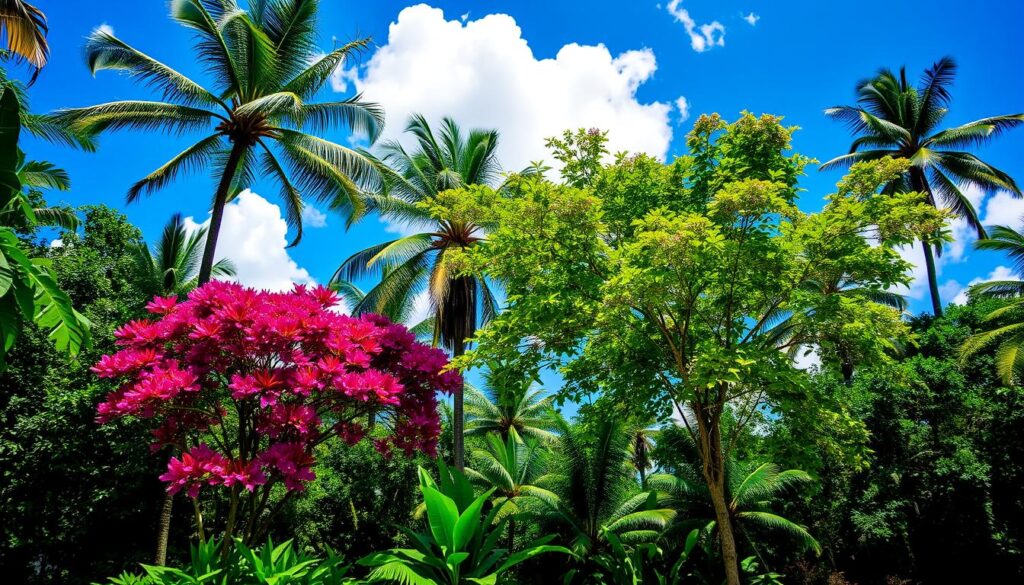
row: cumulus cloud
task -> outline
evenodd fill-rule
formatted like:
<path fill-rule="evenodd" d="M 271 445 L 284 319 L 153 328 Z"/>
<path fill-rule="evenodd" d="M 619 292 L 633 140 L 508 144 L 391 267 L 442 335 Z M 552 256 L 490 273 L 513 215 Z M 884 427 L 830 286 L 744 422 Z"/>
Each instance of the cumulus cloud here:
<path fill-rule="evenodd" d="M 278 206 L 247 189 L 226 206 L 217 245 L 215 259 L 229 258 L 234 264 L 237 272 L 236 279 L 242 284 L 259 289 L 278 291 L 289 290 L 296 284 L 311 284 L 316 283 L 306 269 L 300 267 L 288 254 L 287 225 Z M 192 217 L 187 217 L 184 224 L 190 231 L 209 224 L 209 219 L 199 225 Z"/>
<path fill-rule="evenodd" d="M 690 116 L 690 108 L 689 103 L 686 97 L 681 96 L 676 99 L 675 103 L 678 119 L 678 123 L 684 123 Z"/>
<path fill-rule="evenodd" d="M 327 222 L 327 216 L 323 213 L 314 207 L 308 205 L 302 209 L 301 216 L 302 222 L 304 227 L 313 228 L 321 228 L 326 226 Z"/>
<path fill-rule="evenodd" d="M 1009 191 L 999 190 L 994 193 L 985 203 L 982 221 L 985 225 L 1005 225 L 1016 227 L 1024 220 L 1024 199 L 1014 197 Z M 977 203 L 976 207 L 981 208 Z"/>
<path fill-rule="evenodd" d="M 401 132 L 411 113 L 418 112 L 436 124 L 443 116 L 453 116 L 465 128 L 494 128 L 501 132 L 498 155 L 506 170 L 520 170 L 532 161 L 550 159 L 543 139 L 578 127 L 599 127 L 609 131 L 609 150 L 641 152 L 664 158 L 673 135 L 669 115 L 674 106 L 664 102 L 640 103 L 636 91 L 656 70 L 655 54 L 649 49 L 631 50 L 614 56 L 604 45 L 565 44 L 553 58 L 537 58 L 512 16 L 494 13 L 477 19 L 447 19 L 441 9 L 418 5 L 403 9 L 390 27 L 387 41 L 364 65 L 335 75 L 335 88 L 345 90 L 352 84 L 368 100 L 382 104 L 389 118 L 383 138 L 410 140 Z"/>
<path fill-rule="evenodd" d="M 103 23 L 96 28 L 97 31 L 102 32 L 108 35 L 114 35 L 114 30 L 112 26 L 106 23 Z"/>
<path fill-rule="evenodd" d="M 966 304 L 968 297 L 968 290 L 971 286 L 985 282 L 996 281 L 1017 281 L 1021 280 L 1020 275 L 1014 273 L 1012 269 L 1006 266 L 1001 265 L 996 267 L 986 278 L 979 277 L 972 279 L 966 287 L 962 287 L 954 297 L 952 302 L 961 305 Z M 957 281 L 949 281 L 955 284 Z"/>
<path fill-rule="evenodd" d="M 741 16 L 750 26 L 755 26 L 760 19 L 760 16 L 752 12 Z"/>
<path fill-rule="evenodd" d="M 667 10 L 678 22 L 682 23 L 691 41 L 691 46 L 694 51 L 703 52 L 717 46 L 724 46 L 725 27 L 719 21 L 698 25 L 686 9 L 681 6 L 682 0 L 671 0 L 667 5 Z"/>

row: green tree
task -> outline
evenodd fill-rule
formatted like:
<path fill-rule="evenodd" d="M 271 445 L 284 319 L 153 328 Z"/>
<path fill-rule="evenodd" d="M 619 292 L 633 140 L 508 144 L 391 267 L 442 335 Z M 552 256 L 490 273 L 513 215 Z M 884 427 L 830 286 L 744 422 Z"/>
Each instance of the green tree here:
<path fill-rule="evenodd" d="M 606 534 L 611 533 L 625 543 L 653 542 L 675 516 L 674 510 L 651 505 L 652 494 L 640 490 L 631 459 L 632 432 L 619 420 L 600 420 L 590 425 L 574 425 L 560 421 L 558 447 L 549 474 L 537 482 L 558 497 L 537 498 L 546 506 L 540 513 L 541 518 L 560 529 L 574 553 L 585 560 L 588 555 L 596 554 L 610 545 Z"/>
<path fill-rule="evenodd" d="M 1004 384 L 1014 385 L 1024 370 L 1024 282 L 1013 280 L 983 282 L 970 288 L 970 294 L 974 296 L 1009 300 L 986 315 L 985 321 L 992 326 L 968 338 L 962 348 L 963 358 L 968 359 L 989 345 L 996 345 L 996 369 Z M 1024 267 L 1024 234 L 1006 226 L 994 226 L 988 239 L 980 240 L 975 243 L 975 249 L 1005 252 L 1013 262 L 1014 267 L 1019 273 Z"/>
<path fill-rule="evenodd" d="M 149 296 L 185 295 L 198 285 L 198 270 L 201 259 L 201 250 L 208 230 L 204 227 L 200 227 L 189 233 L 181 214 L 174 214 L 165 226 L 159 242 L 151 249 L 144 243 L 140 242 L 135 250 L 135 257 L 141 289 Z M 230 277 L 235 275 L 235 268 L 229 259 L 223 259 L 214 264 L 212 271 L 213 277 Z"/>
<path fill-rule="evenodd" d="M 364 212 L 364 189 L 374 189 L 380 179 L 370 160 L 359 152 L 309 134 L 345 125 L 373 140 L 384 122 L 381 109 L 356 97 L 332 102 L 310 102 L 344 60 L 367 45 L 367 41 L 353 41 L 320 57 L 316 43 L 316 22 L 319 3 L 315 0 L 286 0 L 252 3 L 249 11 L 242 10 L 234 0 L 186 0 L 171 3 L 171 18 L 195 33 L 194 54 L 217 84 L 210 90 L 100 28 L 91 33 L 85 48 L 91 72 L 109 69 L 123 71 L 136 80 L 160 91 L 165 101 L 116 101 L 94 106 L 57 111 L 52 119 L 88 135 L 122 129 L 178 132 L 213 131 L 134 184 L 128 191 L 128 202 L 161 189 L 187 172 L 207 168 L 217 180 L 210 224 L 198 277 L 200 285 L 210 279 L 225 206 L 241 189 L 251 184 L 258 173 L 269 177 L 279 184 L 287 222 L 298 230 L 293 246 L 302 236 L 301 215 L 305 200 L 309 197 L 347 213 L 351 222 Z"/>
<path fill-rule="evenodd" d="M 937 130 L 947 113 L 951 97 L 950 90 L 957 68 L 953 59 L 945 56 L 924 72 L 918 88 L 909 84 L 905 68 L 901 68 L 898 76 L 885 68 L 874 78 L 860 83 L 856 89 L 858 105 L 833 107 L 826 110 L 826 115 L 846 123 L 857 137 L 848 154 L 837 157 L 821 165 L 821 169 L 844 168 L 858 161 L 877 160 L 887 156 L 909 160 L 911 164 L 907 172 L 891 185 L 892 189 L 912 190 L 926 195 L 929 205 L 946 207 L 976 230 L 979 238 L 984 239 L 986 234 L 974 206 L 960 189 L 971 182 L 985 189 L 1004 189 L 1019 198 L 1022 192 L 1010 176 L 962 149 L 985 144 L 1003 132 L 1024 123 L 1024 114 L 992 116 L 942 130 Z M 934 235 L 928 235 L 920 240 L 925 258 L 934 315 L 942 315 L 942 304 L 939 293 L 933 251 L 941 252 L 941 240 Z"/>
<path fill-rule="evenodd" d="M 478 345 L 469 357 L 480 362 L 496 359 L 525 360 L 563 368 L 567 380 L 566 397 L 579 399 L 598 391 L 611 403 L 634 409 L 638 415 L 668 418 L 671 410 L 682 415 L 702 457 L 702 472 L 714 504 L 727 583 L 739 583 L 739 567 L 726 494 L 725 464 L 747 422 L 767 402 L 784 411 L 796 408 L 806 396 L 806 378 L 764 333 L 781 311 L 806 318 L 808 327 L 830 327 L 834 295 L 824 295 L 805 286 L 809 276 L 826 269 L 859 286 L 882 289 L 906 281 L 907 264 L 892 247 L 941 228 L 946 214 L 928 206 L 916 192 L 876 198 L 877 190 L 905 170 L 906 164 L 888 159 L 854 167 L 821 213 L 805 214 L 795 207 L 796 181 L 807 158 L 786 155 L 792 130 L 782 127 L 777 117 L 745 115 L 728 126 L 710 116 L 697 121 L 695 132 L 710 127 L 712 135 L 688 161 L 691 210 L 679 212 L 664 209 L 638 210 L 632 236 L 610 238 L 602 221 L 602 193 L 533 181 L 487 208 L 493 213 L 486 244 L 473 249 L 464 265 L 503 282 L 510 300 L 504 312 L 477 336 Z M 843 312 L 858 320 L 850 331 L 862 337 L 901 331 L 899 312 L 856 297 L 849 297 Z M 726 414 L 741 422 L 726 430 L 721 422 Z M 863 234 L 870 233 L 882 245 L 872 245 Z M 703 162 L 696 156 L 708 151 L 715 153 Z M 699 189 L 711 189 L 706 205 Z M 880 350 L 871 358 L 885 359 Z"/>
<path fill-rule="evenodd" d="M 538 479 L 546 468 L 547 452 L 537 439 L 522 440 L 513 428 L 508 433 L 504 440 L 497 434 L 488 434 L 483 438 L 484 448 L 471 450 L 470 467 L 465 468 L 467 477 L 491 493 L 491 505 L 498 509 L 497 519 L 508 517 L 508 550 L 515 551 L 516 519 L 535 506 L 534 500 L 539 498 L 552 502 L 557 500 L 557 496 L 536 484 Z"/>
<path fill-rule="evenodd" d="M 440 193 L 460 187 L 491 184 L 497 179 L 498 164 L 495 154 L 498 138 L 497 131 L 473 130 L 466 136 L 453 119 L 445 118 L 438 137 L 423 116 L 414 115 L 405 130 L 417 139 L 418 149 L 410 154 L 396 141 L 382 145 L 384 155 L 378 166 L 385 178 L 388 196 L 376 198 L 374 208 L 384 216 L 399 221 L 428 226 L 424 231 L 369 247 L 347 258 L 333 276 L 332 282 L 353 281 L 371 275 L 381 279 L 354 307 L 354 313 L 374 312 L 389 315 L 403 314 L 422 290 L 426 289 L 433 315 L 434 340 L 458 357 L 465 352 L 467 340 L 473 337 L 479 321 L 485 323 L 497 312 L 497 302 L 486 279 L 456 274 L 446 259 L 451 251 L 472 247 L 482 239 L 481 226 L 472 221 L 454 221 L 438 214 L 425 203 Z M 464 468 L 464 395 L 459 391 L 454 397 L 454 464 L 459 469 Z"/>
<path fill-rule="evenodd" d="M 91 324 L 91 342 L 74 361 L 52 346 L 47 330 L 28 323 L 8 357 L 9 368 L 0 374 L 0 482 L 0 505 L 6 518 L 0 525 L 0 566 L 5 567 L 5 579 L 30 585 L 53 584 L 85 585 L 121 570 L 129 563 L 152 561 L 152 530 L 158 519 L 163 487 L 156 477 L 162 472 L 159 462 L 138 446 L 152 439 L 144 425 L 127 423 L 96 427 L 96 404 L 109 388 L 97 381 L 88 366 L 115 349 L 114 331 L 124 323 L 144 316 L 145 293 L 138 289 L 132 252 L 141 240 L 141 233 L 121 214 L 106 207 L 85 207 L 80 232 L 61 232 L 62 247 L 32 244 L 31 255 L 47 260 L 55 281 Z M 183 532 L 178 534 L 180 542 L 188 540 Z"/>
<path fill-rule="evenodd" d="M 555 441 L 556 416 L 553 407 L 553 396 L 546 396 L 543 389 L 535 388 L 532 376 L 524 376 L 513 370 L 494 365 L 484 371 L 484 390 L 468 385 L 466 389 L 466 413 L 467 419 L 465 431 L 466 436 L 485 436 L 491 433 L 497 433 L 502 441 L 507 440 L 511 431 L 515 431 L 518 436 L 548 442 Z"/>

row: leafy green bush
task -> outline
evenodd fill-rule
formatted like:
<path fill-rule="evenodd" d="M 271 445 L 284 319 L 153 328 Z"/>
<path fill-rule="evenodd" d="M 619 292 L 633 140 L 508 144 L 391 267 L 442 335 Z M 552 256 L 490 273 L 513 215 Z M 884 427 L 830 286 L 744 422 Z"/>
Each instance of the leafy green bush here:
<path fill-rule="evenodd" d="M 349 568 L 342 558 L 329 551 L 325 559 L 312 558 L 296 550 L 291 539 L 277 546 L 270 540 L 259 550 L 248 548 L 240 540 L 223 555 L 223 541 L 212 539 L 192 547 L 190 564 L 182 568 L 142 565 L 145 575 L 125 572 L 118 576 L 109 578 L 106 585 L 193 585 L 208 584 L 313 585 L 353 585 L 358 582 L 346 576 Z"/>

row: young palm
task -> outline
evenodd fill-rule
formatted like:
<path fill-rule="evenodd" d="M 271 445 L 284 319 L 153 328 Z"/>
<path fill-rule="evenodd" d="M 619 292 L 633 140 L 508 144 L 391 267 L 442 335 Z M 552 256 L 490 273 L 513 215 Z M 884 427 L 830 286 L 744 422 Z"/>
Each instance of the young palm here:
<path fill-rule="evenodd" d="M 631 458 L 631 442 L 634 434 L 619 421 L 600 422 L 590 431 L 559 419 L 559 456 L 553 463 L 553 472 L 537 481 L 557 496 L 557 500 L 539 499 L 546 506 L 542 516 L 566 532 L 570 542 L 569 548 L 579 555 L 590 555 L 608 546 L 606 533 L 612 533 L 624 543 L 653 542 L 675 516 L 675 511 L 666 507 L 657 508 L 652 505 L 651 493 L 640 491 Z"/>
<path fill-rule="evenodd" d="M 558 496 L 535 484 L 546 465 L 547 453 L 537 439 L 521 439 L 513 428 L 504 440 L 496 434 L 489 434 L 484 437 L 485 448 L 473 450 L 471 454 L 471 467 L 466 468 L 466 476 L 486 490 L 493 490 L 492 505 L 500 510 L 496 517 L 500 519 L 508 516 L 508 549 L 513 550 L 515 535 L 515 518 L 534 507 L 537 500 L 556 501 Z"/>
<path fill-rule="evenodd" d="M 528 377 L 523 377 L 492 366 L 484 372 L 484 391 L 467 384 L 465 391 L 466 395 L 466 422 L 465 435 L 470 436 L 481 436 L 496 432 L 505 441 L 513 430 L 518 436 L 549 443 L 557 440 L 557 435 L 553 432 L 557 425 L 553 408 L 553 397 L 546 396 L 543 389 L 533 388 L 533 381 Z"/>
<path fill-rule="evenodd" d="M 107 31 L 98 28 L 87 40 L 86 53 L 91 72 L 108 69 L 123 71 L 135 79 L 160 91 L 165 101 L 118 101 L 89 107 L 60 110 L 52 120 L 94 136 L 108 130 L 131 129 L 176 133 L 201 131 L 206 135 L 129 188 L 128 202 L 161 189 L 180 176 L 195 169 L 209 169 L 217 180 L 208 235 L 198 276 L 199 284 L 210 280 L 225 205 L 242 188 L 251 184 L 257 174 L 268 176 L 279 184 L 288 223 L 297 230 L 293 246 L 302 236 L 301 213 L 307 196 L 347 213 L 351 222 L 364 212 L 363 189 L 379 186 L 379 175 L 371 161 L 361 153 L 307 133 L 345 126 L 374 140 L 384 122 L 381 108 L 355 98 L 319 103 L 311 101 L 343 60 L 367 45 L 366 41 L 352 42 L 321 56 L 316 45 L 317 0 L 267 0 L 250 2 L 250 11 L 242 10 L 234 0 L 176 0 L 171 3 L 171 19 L 195 32 L 195 56 L 217 84 L 209 89 L 138 50 Z"/>
<path fill-rule="evenodd" d="M 888 70 L 883 70 L 874 78 L 860 83 L 857 88 L 858 106 L 835 106 L 826 110 L 826 115 L 847 123 L 856 136 L 849 154 L 837 157 L 823 164 L 820 169 L 846 167 L 856 162 L 892 156 L 909 160 L 912 165 L 902 184 L 891 187 L 924 193 L 930 204 L 947 208 L 974 228 L 983 240 L 985 231 L 972 204 L 960 189 L 962 185 L 973 183 L 985 189 L 1003 189 L 1018 197 L 1022 192 L 1010 176 L 963 149 L 984 144 L 1004 131 L 1024 123 L 1024 114 L 1003 115 L 984 118 L 945 130 L 936 130 L 947 114 L 951 97 L 949 92 L 957 67 L 951 58 L 945 57 L 926 70 L 918 88 L 908 84 L 905 68 L 897 76 Z M 934 313 L 941 316 L 942 311 L 932 247 L 936 242 L 922 241 Z"/>
<path fill-rule="evenodd" d="M 985 282 L 971 287 L 970 293 L 981 297 L 1009 299 L 1009 303 L 990 312 L 984 319 L 988 322 L 1009 322 L 969 337 L 962 346 L 961 355 L 966 358 L 993 344 L 997 344 L 996 357 L 997 372 L 1005 384 L 1012 385 L 1024 375 L 1024 282 L 1013 280 Z M 1005 226 L 995 226 L 990 231 L 989 238 L 975 243 L 976 249 L 1005 252 L 1013 260 L 1015 271 L 1019 273 L 1024 269 L 1024 233 Z"/>
<path fill-rule="evenodd" d="M 488 282 L 484 279 L 452 274 L 445 257 L 449 251 L 471 247 L 482 240 L 481 227 L 468 222 L 437 220 L 417 204 L 443 191 L 469 185 L 492 183 L 497 178 L 498 166 L 495 154 L 498 136 L 496 131 L 473 130 L 466 136 L 452 119 L 444 118 L 439 136 L 435 134 L 423 116 L 415 115 L 405 129 L 417 139 L 418 150 L 410 154 L 397 141 L 383 144 L 383 158 L 376 163 L 386 184 L 387 196 L 371 197 L 371 206 L 385 217 L 426 227 L 424 231 L 372 246 L 345 259 L 331 281 L 353 281 L 371 275 L 381 279 L 354 308 L 355 313 L 373 312 L 387 314 L 400 306 L 411 306 L 416 295 L 423 290 L 427 291 L 434 316 L 434 340 L 457 356 L 461 355 L 480 322 L 486 322 L 496 314 L 497 304 Z M 464 395 L 459 391 L 454 398 L 454 465 L 461 470 L 464 466 Z"/>
<path fill-rule="evenodd" d="M 207 232 L 206 227 L 201 227 L 189 234 L 181 214 L 174 214 L 165 226 L 160 241 L 152 250 L 144 243 L 140 242 L 134 252 L 141 287 L 147 296 L 156 296 L 185 295 L 198 285 L 198 270 L 201 259 L 201 252 Z M 235 268 L 229 260 L 223 259 L 214 264 L 212 271 L 213 277 L 230 277 L 235 275 Z"/>
<path fill-rule="evenodd" d="M 820 554 L 821 546 L 804 527 L 771 511 L 773 504 L 777 504 L 781 496 L 798 486 L 814 481 L 806 472 L 799 470 L 782 470 L 774 463 L 742 463 L 730 458 L 726 466 L 726 494 L 734 528 L 746 537 L 752 546 L 756 546 L 749 531 L 756 528 L 784 535 L 798 542 L 805 550 L 810 549 Z M 700 528 L 703 535 L 711 542 L 716 523 L 714 510 L 706 483 L 703 479 L 698 455 L 689 435 L 679 431 L 678 427 L 670 427 L 662 432 L 662 439 L 680 462 L 671 465 L 672 473 L 654 474 L 648 478 L 648 485 L 661 495 L 660 501 L 677 511 L 684 520 L 674 528 L 684 535 L 694 528 Z"/>

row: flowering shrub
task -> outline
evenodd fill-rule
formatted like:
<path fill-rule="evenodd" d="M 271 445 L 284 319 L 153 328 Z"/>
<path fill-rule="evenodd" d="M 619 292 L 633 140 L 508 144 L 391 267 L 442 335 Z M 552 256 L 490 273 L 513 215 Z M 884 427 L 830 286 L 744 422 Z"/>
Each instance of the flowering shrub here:
<path fill-rule="evenodd" d="M 172 457 L 162 478 L 171 494 L 182 490 L 195 499 L 205 485 L 231 488 L 233 509 L 241 492 L 248 491 L 254 505 L 245 509 L 260 514 L 258 491 L 269 493 L 274 483 L 282 482 L 288 492 L 302 490 L 314 477 L 314 447 L 336 436 L 350 445 L 363 439 L 368 431 L 356 421 L 374 412 L 389 431 L 375 439 L 376 448 L 389 455 L 395 448 L 409 455 L 417 450 L 434 455 L 440 428 L 435 391 L 451 392 L 463 384 L 458 372 L 445 370 L 447 358 L 443 352 L 418 342 L 406 328 L 374 315 L 355 318 L 331 311 L 339 299 L 330 289 L 298 287 L 290 293 L 259 292 L 233 283 L 212 282 L 192 292 L 186 301 L 156 297 L 146 308 L 159 318 L 128 323 L 115 333 L 122 350 L 103 357 L 92 369 L 97 375 L 122 382 L 99 406 L 97 420 L 101 423 L 128 416 L 155 420 L 153 451 L 170 444 L 181 456 Z"/>

